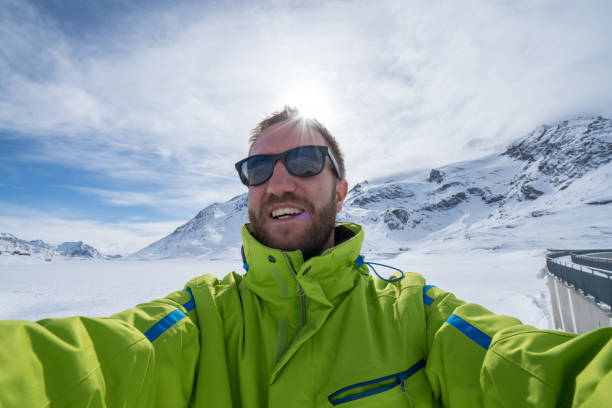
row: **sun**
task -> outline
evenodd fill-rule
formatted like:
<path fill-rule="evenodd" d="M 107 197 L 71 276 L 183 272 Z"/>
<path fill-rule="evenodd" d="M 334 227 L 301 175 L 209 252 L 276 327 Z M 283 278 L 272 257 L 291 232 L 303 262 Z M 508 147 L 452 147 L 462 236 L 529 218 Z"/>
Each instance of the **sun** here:
<path fill-rule="evenodd" d="M 329 91 L 317 84 L 309 83 L 305 83 L 290 90 L 284 98 L 284 104 L 298 108 L 303 117 L 314 118 L 326 124 L 331 119 L 332 113 L 330 95 Z"/>

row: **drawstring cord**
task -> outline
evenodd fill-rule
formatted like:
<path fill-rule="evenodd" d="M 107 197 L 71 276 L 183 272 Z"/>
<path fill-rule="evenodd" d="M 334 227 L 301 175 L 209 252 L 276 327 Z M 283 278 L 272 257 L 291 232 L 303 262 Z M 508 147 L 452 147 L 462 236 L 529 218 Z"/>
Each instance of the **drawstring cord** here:
<path fill-rule="evenodd" d="M 405 274 L 402 270 L 392 266 L 379 263 L 371 262 L 365 262 L 363 257 L 360 254 L 355 261 L 358 267 L 362 267 L 365 263 L 381 280 L 388 282 L 395 282 L 400 280 L 404 278 Z M 378 273 L 374 267 L 374 265 L 384 267 L 398 271 L 401 273 L 401 276 L 387 279 L 378 274 Z M 244 251 L 244 247 L 241 247 L 241 253 L 243 261 L 243 267 L 247 273 L 249 270 L 249 266 L 246 260 L 246 257 Z"/>
<path fill-rule="evenodd" d="M 244 246 L 241 246 L 241 254 L 243 262 L 243 267 L 247 273 L 249 270 L 249 266 L 246 260 L 246 258 L 244 250 Z"/>
<path fill-rule="evenodd" d="M 404 273 L 402 270 L 395 267 L 379 263 L 369 262 L 365 262 L 363 257 L 360 254 L 355 261 L 358 267 L 362 267 L 365 263 L 381 280 L 388 282 L 395 282 L 400 280 L 404 278 Z M 394 277 L 387 279 L 378 274 L 378 273 L 374 267 L 374 265 L 384 267 L 398 271 L 402 274 L 398 277 Z"/>

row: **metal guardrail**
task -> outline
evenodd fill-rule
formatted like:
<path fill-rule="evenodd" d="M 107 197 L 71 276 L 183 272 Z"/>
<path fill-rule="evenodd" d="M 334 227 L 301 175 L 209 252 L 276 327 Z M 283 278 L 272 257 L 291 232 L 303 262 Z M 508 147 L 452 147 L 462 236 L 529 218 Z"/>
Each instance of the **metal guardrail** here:
<path fill-rule="evenodd" d="M 548 270 L 554 275 L 577 288 L 582 290 L 586 294 L 593 296 L 598 301 L 604 302 L 608 305 L 612 305 L 612 273 L 608 273 L 603 271 L 595 271 L 590 268 L 585 268 L 579 267 L 579 269 L 553 260 L 556 257 L 563 256 L 559 252 L 546 257 L 546 263 Z M 564 255 L 570 255 L 566 251 Z"/>
<path fill-rule="evenodd" d="M 573 263 L 586 266 L 603 269 L 607 271 L 612 271 L 612 259 L 608 259 L 596 257 L 593 257 L 585 255 L 578 255 L 571 252 L 571 259 Z"/>
<path fill-rule="evenodd" d="M 555 249 L 547 248 L 548 253 L 547 257 L 553 257 L 566 256 L 572 254 L 582 255 L 585 254 L 592 254 L 599 253 L 612 252 L 612 248 L 610 249 Z"/>

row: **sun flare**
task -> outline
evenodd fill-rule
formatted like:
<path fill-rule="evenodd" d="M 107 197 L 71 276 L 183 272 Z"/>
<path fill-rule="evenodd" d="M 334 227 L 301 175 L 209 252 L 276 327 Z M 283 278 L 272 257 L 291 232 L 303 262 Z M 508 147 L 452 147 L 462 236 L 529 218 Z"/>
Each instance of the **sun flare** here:
<path fill-rule="evenodd" d="M 298 108 L 303 117 L 314 118 L 326 124 L 331 118 L 332 113 L 329 92 L 320 86 L 315 84 L 303 84 L 298 87 L 290 91 L 285 98 L 285 104 L 294 107 Z"/>

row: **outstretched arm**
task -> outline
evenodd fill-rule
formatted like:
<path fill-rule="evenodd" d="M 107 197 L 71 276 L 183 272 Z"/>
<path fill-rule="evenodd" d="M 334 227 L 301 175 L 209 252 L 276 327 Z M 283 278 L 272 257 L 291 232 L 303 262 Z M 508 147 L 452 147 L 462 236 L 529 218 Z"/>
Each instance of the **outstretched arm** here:
<path fill-rule="evenodd" d="M 177 291 L 163 299 L 139 305 L 109 318 L 96 318 L 76 317 L 42 320 L 38 322 L 18 321 L 0 321 L 0 407 L 34 407 L 51 406 L 82 407 L 115 406 L 135 407 L 168 406 L 187 406 L 191 397 L 199 353 L 199 333 L 191 293 L 186 291 Z"/>
<path fill-rule="evenodd" d="M 423 293 L 428 327 L 429 356 L 427 362 L 427 375 L 436 397 L 447 407 L 515 407 L 519 406 L 548 407 L 597 407 L 612 400 L 612 328 L 603 328 L 583 335 L 547 330 L 539 330 L 510 317 L 496 315 L 478 305 L 465 303 L 451 294 L 434 287 L 426 287 Z"/>

